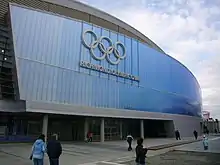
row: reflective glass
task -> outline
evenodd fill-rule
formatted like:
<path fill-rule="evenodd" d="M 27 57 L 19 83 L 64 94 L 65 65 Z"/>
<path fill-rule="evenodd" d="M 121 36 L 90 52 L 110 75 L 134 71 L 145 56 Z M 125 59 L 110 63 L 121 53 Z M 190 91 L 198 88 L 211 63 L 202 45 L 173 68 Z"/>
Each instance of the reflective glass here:
<path fill-rule="evenodd" d="M 190 115 L 198 117 L 201 113 L 201 92 L 198 84 L 192 73 L 180 63 L 171 57 L 159 52 L 136 40 L 118 33 L 87 23 L 67 18 L 60 16 L 11 5 L 10 8 L 14 47 L 16 59 L 19 89 L 21 99 L 59 103 L 73 104 L 87 106 L 111 108 L 127 109 L 143 111 L 160 112 Z M 126 58 L 121 60 L 118 65 L 111 65 L 107 59 L 99 60 L 94 59 L 91 55 L 91 44 L 95 42 L 96 37 L 89 34 L 85 36 L 85 40 L 89 43 L 90 47 L 85 47 L 82 42 L 82 34 L 88 30 L 93 31 L 97 38 L 105 49 L 112 45 L 106 40 L 100 41 L 100 37 L 104 36 L 110 39 L 115 49 L 117 49 L 119 54 L 122 53 L 122 49 L 114 45 L 119 41 L 125 46 L 126 52 Z M 138 82 L 93 70 L 80 67 L 80 61 L 84 61 L 110 69 L 139 77 L 140 81 Z M 104 54 L 99 48 L 100 44 L 99 42 L 92 50 L 98 58 Z M 116 56 L 112 53 L 108 55 L 111 61 L 117 60 Z"/>

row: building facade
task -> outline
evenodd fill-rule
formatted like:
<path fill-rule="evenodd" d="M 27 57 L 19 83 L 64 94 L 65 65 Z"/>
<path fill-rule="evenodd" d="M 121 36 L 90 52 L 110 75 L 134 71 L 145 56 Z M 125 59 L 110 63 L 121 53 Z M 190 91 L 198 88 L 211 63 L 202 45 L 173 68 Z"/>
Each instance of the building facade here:
<path fill-rule="evenodd" d="M 42 132 L 47 135 L 57 132 L 62 140 L 84 140 L 88 132 L 93 132 L 95 140 L 115 140 L 122 139 L 129 133 L 136 137 L 173 137 L 175 128 L 179 130 L 182 136 L 191 136 L 194 129 L 201 131 L 201 109 L 202 103 L 200 87 L 196 79 L 188 69 L 179 62 L 166 54 L 155 44 L 146 37 L 121 21 L 107 14 L 78 2 L 63 2 L 55 1 L 56 4 L 46 1 L 34 0 L 24 4 L 19 1 L 12 1 L 4 2 L 4 16 L 1 36 L 5 42 L 1 48 L 2 60 L 2 76 L 7 73 L 7 77 L 2 77 L 1 89 L 2 93 L 1 110 L 1 128 L 3 133 L 7 128 L 7 134 L 13 139 L 29 139 Z M 87 21 L 85 15 L 79 16 L 84 10 L 91 18 Z M 69 11 L 76 12 L 73 17 Z M 50 6 L 56 5 L 56 9 Z M 112 19 L 112 25 L 108 24 Z M 107 23 L 103 22 L 109 18 Z M 115 25 L 119 28 L 114 29 Z"/>

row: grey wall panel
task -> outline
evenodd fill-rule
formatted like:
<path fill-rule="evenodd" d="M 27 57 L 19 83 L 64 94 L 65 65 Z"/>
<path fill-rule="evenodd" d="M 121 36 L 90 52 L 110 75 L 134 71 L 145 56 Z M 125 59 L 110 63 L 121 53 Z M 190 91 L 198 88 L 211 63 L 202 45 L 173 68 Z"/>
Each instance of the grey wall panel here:
<path fill-rule="evenodd" d="M 200 136 L 201 134 L 202 136 L 202 131 L 201 124 L 202 120 L 198 118 L 183 118 L 176 116 L 174 118 L 173 116 L 174 125 L 175 129 L 180 131 L 181 136 L 193 136 L 193 131 L 196 130 Z"/>
<path fill-rule="evenodd" d="M 70 17 L 75 18 L 81 20 L 83 20 L 87 22 L 90 22 L 90 16 L 87 12 L 86 14 L 86 11 L 82 12 L 78 10 L 72 10 L 71 8 L 65 7 L 55 4 L 51 4 L 53 3 L 49 4 L 49 11 L 54 12 L 56 11 L 56 13 Z"/>
<path fill-rule="evenodd" d="M 12 101 L 0 100 L 0 112 L 22 112 L 26 111 L 26 106 L 25 101 Z"/>

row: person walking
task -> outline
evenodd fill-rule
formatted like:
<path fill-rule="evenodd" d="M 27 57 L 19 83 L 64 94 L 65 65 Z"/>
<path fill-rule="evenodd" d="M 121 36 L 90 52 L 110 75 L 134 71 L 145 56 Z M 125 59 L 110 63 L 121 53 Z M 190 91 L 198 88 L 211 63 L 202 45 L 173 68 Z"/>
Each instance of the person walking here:
<path fill-rule="evenodd" d="M 87 135 L 87 142 L 92 142 L 93 140 L 93 133 L 92 132 L 88 132 Z"/>
<path fill-rule="evenodd" d="M 132 149 L 132 145 L 131 147 L 133 139 L 133 138 L 130 133 L 129 135 L 128 133 L 126 140 L 127 138 L 128 147 L 128 151 L 131 151 Z"/>
<path fill-rule="evenodd" d="M 148 149 L 143 147 L 143 138 L 141 138 L 137 140 L 137 145 L 135 149 L 136 155 L 136 160 L 135 158 L 136 165 L 145 165 L 146 163 L 146 156 Z"/>
<path fill-rule="evenodd" d="M 62 148 L 61 144 L 58 140 L 58 136 L 57 134 L 53 134 L 50 140 L 48 141 L 47 146 L 47 152 L 49 159 L 50 165 L 59 165 L 59 158 L 62 153 Z"/>
<path fill-rule="evenodd" d="M 178 134 L 176 129 L 175 134 L 176 140 L 178 140 Z"/>
<path fill-rule="evenodd" d="M 32 149 L 30 159 L 33 160 L 33 164 L 36 165 L 43 165 L 44 163 L 44 155 L 46 151 L 45 139 L 45 135 L 43 134 L 41 135 L 40 135 L 36 141 L 34 143 L 32 147 Z"/>
<path fill-rule="evenodd" d="M 203 144 L 204 150 L 208 150 L 209 142 L 208 144 L 208 139 L 205 134 L 204 136 L 203 134 Z"/>
<path fill-rule="evenodd" d="M 197 141 L 198 135 L 198 133 L 195 129 L 193 133 L 195 138 Z"/>
<path fill-rule="evenodd" d="M 177 129 L 175 132 L 176 140 L 181 140 L 180 135 L 180 133 Z"/>
<path fill-rule="evenodd" d="M 207 132 L 207 136 L 209 136 L 209 131 L 208 128 L 206 134 Z"/>

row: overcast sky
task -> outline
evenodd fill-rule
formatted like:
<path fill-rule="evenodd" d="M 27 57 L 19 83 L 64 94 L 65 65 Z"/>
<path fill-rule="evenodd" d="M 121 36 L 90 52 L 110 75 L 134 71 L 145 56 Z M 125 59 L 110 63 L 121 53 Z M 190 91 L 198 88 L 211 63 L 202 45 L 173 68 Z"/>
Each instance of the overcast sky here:
<path fill-rule="evenodd" d="M 212 117 L 220 119 L 220 0 L 111 0 L 113 1 L 105 0 L 78 0 L 80 1 L 100 9 L 126 22 L 136 28 L 155 42 L 168 54 L 180 61 L 192 71 L 200 83 L 202 89 L 204 110 L 210 110 Z"/>

